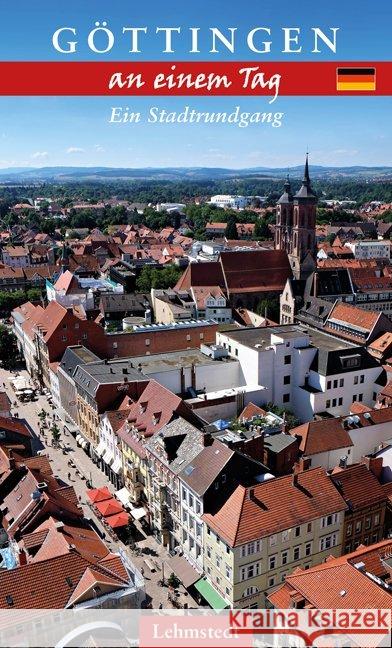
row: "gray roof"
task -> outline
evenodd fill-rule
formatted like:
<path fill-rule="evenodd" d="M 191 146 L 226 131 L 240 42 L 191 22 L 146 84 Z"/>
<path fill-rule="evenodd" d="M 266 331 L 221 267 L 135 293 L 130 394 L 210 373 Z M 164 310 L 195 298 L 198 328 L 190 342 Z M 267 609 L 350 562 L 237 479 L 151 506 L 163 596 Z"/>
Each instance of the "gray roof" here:
<path fill-rule="evenodd" d="M 74 346 L 69 346 L 65 351 L 60 363 L 61 368 L 68 376 L 72 377 L 77 366 L 97 361 L 100 361 L 99 357 L 91 351 L 82 345 L 76 345 Z"/>
<path fill-rule="evenodd" d="M 145 308 L 149 306 L 149 295 L 143 293 L 117 294 L 110 293 L 108 294 L 103 294 L 100 299 L 100 307 L 106 312 L 136 311 L 140 312 L 144 312 Z"/>
<path fill-rule="evenodd" d="M 380 374 L 382 371 L 379 362 L 372 356 L 362 346 L 353 346 L 340 349 L 324 348 L 319 348 L 318 352 L 313 360 L 310 368 L 325 376 L 330 376 L 343 373 L 373 368 L 380 367 Z M 352 366 L 344 366 L 344 358 L 355 357 L 358 359 L 358 365 L 354 367 Z"/>
<path fill-rule="evenodd" d="M 180 416 L 163 427 L 149 439 L 145 446 L 147 450 L 159 457 L 160 461 L 168 466 L 173 473 L 178 474 L 203 450 L 203 433 Z"/>
<path fill-rule="evenodd" d="M 278 434 L 266 435 L 264 437 L 264 447 L 271 451 L 271 452 L 278 453 L 287 447 L 295 443 L 296 439 L 292 435 L 288 434 L 280 433 L 276 433 Z"/>
<path fill-rule="evenodd" d="M 288 339 L 292 339 L 300 336 L 304 331 L 299 326 L 293 325 L 283 325 L 281 326 L 277 326 L 261 328 L 250 327 L 246 328 L 231 330 L 225 333 L 229 338 L 234 340 L 243 345 L 252 348 L 254 348 L 256 344 L 264 343 L 264 346 L 270 344 L 272 334 L 276 334 Z"/>
<path fill-rule="evenodd" d="M 147 381 L 147 377 L 136 369 L 134 369 L 130 360 L 116 361 L 103 361 L 95 362 L 84 365 L 78 367 L 74 375 L 75 384 L 80 386 L 83 389 L 92 397 L 94 397 L 100 385 L 123 383 L 127 378 L 127 382 Z"/>
<path fill-rule="evenodd" d="M 159 372 L 167 371 L 171 371 L 176 368 L 180 367 L 185 368 L 194 365 L 211 365 L 223 362 L 220 360 L 214 360 L 197 349 L 190 349 L 179 351 L 139 356 L 132 357 L 132 362 L 135 367 L 140 367 L 142 372 L 147 375 Z M 238 362 L 234 359 L 231 359 L 225 358 L 224 362 Z"/>

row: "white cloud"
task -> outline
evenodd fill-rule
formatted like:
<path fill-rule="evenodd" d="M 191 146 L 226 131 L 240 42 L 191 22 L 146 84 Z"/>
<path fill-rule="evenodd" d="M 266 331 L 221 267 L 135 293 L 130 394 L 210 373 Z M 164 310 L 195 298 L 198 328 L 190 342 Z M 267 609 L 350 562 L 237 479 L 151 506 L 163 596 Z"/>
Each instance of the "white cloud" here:
<path fill-rule="evenodd" d="M 36 151 L 38 152 L 34 152 L 31 156 L 32 159 L 46 159 L 49 155 L 50 154 L 46 151 Z"/>
<path fill-rule="evenodd" d="M 67 154 L 69 154 L 84 153 L 85 151 L 85 149 L 78 147 L 69 147 L 66 151 Z"/>
<path fill-rule="evenodd" d="M 105 150 L 101 145 L 97 144 L 93 146 L 95 147 L 94 148 L 96 152 L 105 152 Z"/>

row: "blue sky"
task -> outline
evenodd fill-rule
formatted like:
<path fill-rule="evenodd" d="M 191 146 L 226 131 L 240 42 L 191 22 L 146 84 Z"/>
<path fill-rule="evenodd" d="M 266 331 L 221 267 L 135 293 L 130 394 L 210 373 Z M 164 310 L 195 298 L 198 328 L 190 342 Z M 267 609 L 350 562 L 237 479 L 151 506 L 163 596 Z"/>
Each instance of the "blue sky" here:
<path fill-rule="evenodd" d="M 308 146 L 313 164 L 338 165 L 367 164 L 371 165 L 392 164 L 392 130 L 391 125 L 392 101 L 390 97 L 280 98 L 271 106 L 263 97 L 208 97 L 128 98 L 44 98 L 0 97 L 0 167 L 15 166 L 91 165 L 108 166 L 220 166 L 234 167 L 265 166 L 292 166 L 302 162 Z M 186 60 L 352 60 L 391 60 L 390 24 L 392 13 L 389 1 L 347 0 L 320 2 L 305 0 L 275 2 L 271 0 L 200 0 L 190 3 L 177 0 L 151 0 L 148 4 L 117 0 L 69 0 L 65 2 L 17 0 L 1 4 L 0 12 L 2 31 L 0 42 L 0 60 Z M 134 124 L 130 125 L 109 124 L 110 107 L 121 105 L 146 114 L 150 106 L 179 111 L 187 105 L 201 111 L 230 111 L 238 105 L 248 112 L 271 110 L 285 113 L 281 129 L 254 124 L 245 129 L 227 125 Z M 96 21 L 106 21 L 115 34 L 117 42 L 111 53 L 101 56 L 90 52 L 86 44 L 88 34 Z M 208 26 L 224 29 L 238 27 L 238 41 L 235 55 L 223 51 L 218 55 L 208 54 Z M 269 26 L 272 31 L 272 52 L 261 58 L 245 49 L 243 36 L 255 26 Z M 318 55 L 311 54 L 310 29 L 313 25 L 325 29 L 339 27 L 337 55 L 327 51 Z M 77 28 L 78 52 L 71 56 L 61 55 L 52 48 L 51 39 L 53 32 L 64 25 Z M 303 51 L 300 55 L 282 55 L 281 26 L 301 27 Z M 127 41 L 121 34 L 122 26 L 139 26 L 149 28 L 141 55 L 129 55 Z M 154 34 L 156 25 L 182 27 L 183 34 L 176 42 L 176 54 L 162 55 L 162 42 Z M 201 27 L 201 55 L 190 55 L 186 28 Z"/>

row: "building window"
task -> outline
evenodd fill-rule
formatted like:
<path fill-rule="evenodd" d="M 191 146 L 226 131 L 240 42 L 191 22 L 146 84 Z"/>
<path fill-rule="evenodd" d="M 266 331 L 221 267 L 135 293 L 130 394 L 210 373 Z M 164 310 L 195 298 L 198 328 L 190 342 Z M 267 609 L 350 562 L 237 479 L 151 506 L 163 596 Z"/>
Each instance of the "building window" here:
<path fill-rule="evenodd" d="M 291 379 L 290 375 L 285 375 L 284 378 L 284 385 L 286 385 L 290 384 Z"/>
<path fill-rule="evenodd" d="M 336 407 L 337 401 L 337 399 L 335 398 L 333 399 L 332 400 L 332 407 Z"/>
<path fill-rule="evenodd" d="M 360 533 L 362 528 L 362 524 L 361 520 L 358 520 L 355 525 L 355 533 Z"/>
<path fill-rule="evenodd" d="M 373 401 L 376 401 L 377 399 L 377 393 L 375 392 L 373 392 Z"/>
<path fill-rule="evenodd" d="M 277 539 L 277 535 L 275 534 L 270 536 L 269 541 L 270 546 L 276 545 Z"/>
<path fill-rule="evenodd" d="M 338 386 L 338 380 L 334 380 L 333 383 L 333 387 L 335 390 Z"/>
<path fill-rule="evenodd" d="M 327 390 L 331 389 L 332 382 L 330 381 L 332 380 L 328 380 L 327 383 Z"/>
<path fill-rule="evenodd" d="M 285 355 L 284 358 L 284 364 L 286 365 L 291 364 L 291 355 Z"/>
<path fill-rule="evenodd" d="M 328 400 L 326 402 L 326 407 L 327 409 L 331 407 L 331 402 L 332 401 Z"/>
<path fill-rule="evenodd" d="M 362 393 L 358 395 L 358 399 L 360 403 L 361 402 L 363 401 L 363 393 Z"/>
<path fill-rule="evenodd" d="M 339 383 L 339 387 L 343 387 L 344 385 L 344 379 L 342 379 L 344 378 L 340 379 Z"/>
<path fill-rule="evenodd" d="M 358 380 L 359 380 L 358 376 L 354 376 L 354 385 L 357 385 L 358 384 Z"/>
<path fill-rule="evenodd" d="M 211 558 L 211 549 L 208 545 L 207 547 L 207 556 L 210 560 Z"/>
<path fill-rule="evenodd" d="M 366 377 L 362 374 L 361 376 L 360 374 L 360 383 L 364 383 L 364 377 Z"/>
<path fill-rule="evenodd" d="M 189 341 L 191 340 L 191 335 L 189 334 L 186 335 L 186 340 Z"/>
<path fill-rule="evenodd" d="M 286 530 L 282 532 L 282 542 L 287 542 L 289 537 L 289 532 L 290 531 Z"/>
<path fill-rule="evenodd" d="M 269 568 L 270 570 L 275 569 L 276 565 L 276 556 L 274 555 L 269 557 Z"/>
<path fill-rule="evenodd" d="M 296 561 L 300 559 L 300 547 L 298 546 L 294 548 L 293 557 L 294 561 Z"/>
<path fill-rule="evenodd" d="M 347 524 L 346 532 L 346 536 L 351 536 L 352 534 L 352 523 L 348 523 L 350 524 Z"/>
<path fill-rule="evenodd" d="M 288 560 L 288 551 L 286 550 L 281 553 L 281 562 L 282 566 L 287 564 Z"/>
<path fill-rule="evenodd" d="M 371 517 L 366 517 L 365 522 L 365 528 L 366 530 L 370 529 L 371 525 Z"/>
<path fill-rule="evenodd" d="M 338 405 L 341 406 L 343 405 L 343 397 L 340 397 L 338 400 Z"/>
<path fill-rule="evenodd" d="M 374 515 L 374 525 L 378 525 L 380 522 L 380 514 L 378 513 Z"/>
<path fill-rule="evenodd" d="M 335 513 L 329 515 L 322 518 L 321 523 L 321 527 L 323 528 L 327 526 L 330 526 L 337 523 L 338 521 L 338 515 L 339 514 Z"/>
<path fill-rule="evenodd" d="M 275 584 L 275 576 L 272 576 L 268 578 L 268 587 L 273 587 Z"/>
<path fill-rule="evenodd" d="M 283 403 L 288 403 L 290 400 L 290 395 L 291 394 L 287 393 L 283 395 Z"/>
<path fill-rule="evenodd" d="M 299 526 L 295 528 L 295 537 L 299 537 L 301 532 L 301 527 Z"/>
<path fill-rule="evenodd" d="M 310 533 L 312 530 L 312 524 L 310 521 L 307 525 L 307 533 Z"/>
<path fill-rule="evenodd" d="M 311 555 L 312 547 L 312 543 L 310 542 L 305 545 L 305 556 L 307 556 Z"/>
<path fill-rule="evenodd" d="M 225 565 L 226 578 L 231 579 L 232 573 L 232 568 L 227 565 Z"/>
<path fill-rule="evenodd" d="M 150 346 L 150 339 L 145 339 L 145 346 Z"/>
<path fill-rule="evenodd" d="M 336 544 L 336 538 L 337 534 L 331 534 L 320 539 L 320 551 L 323 551 L 335 546 Z"/>

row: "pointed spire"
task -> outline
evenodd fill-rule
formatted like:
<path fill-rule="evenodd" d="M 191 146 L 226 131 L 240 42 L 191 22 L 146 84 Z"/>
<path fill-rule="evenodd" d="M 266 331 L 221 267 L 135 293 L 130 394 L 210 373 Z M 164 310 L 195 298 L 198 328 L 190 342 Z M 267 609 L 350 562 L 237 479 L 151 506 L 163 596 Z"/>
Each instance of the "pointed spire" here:
<path fill-rule="evenodd" d="M 309 154 L 307 151 L 306 155 L 306 159 L 304 173 L 303 183 L 307 185 L 308 186 L 310 186 L 309 164 L 308 160 Z"/>

